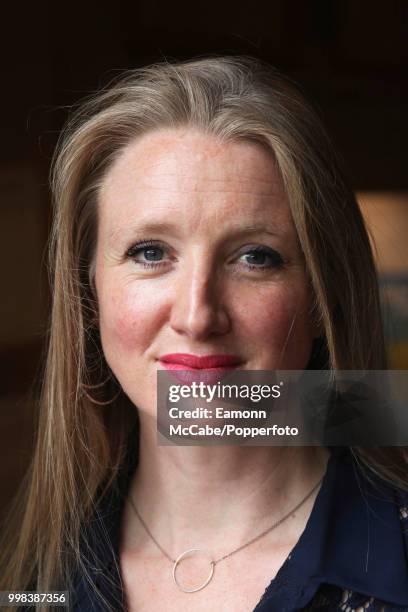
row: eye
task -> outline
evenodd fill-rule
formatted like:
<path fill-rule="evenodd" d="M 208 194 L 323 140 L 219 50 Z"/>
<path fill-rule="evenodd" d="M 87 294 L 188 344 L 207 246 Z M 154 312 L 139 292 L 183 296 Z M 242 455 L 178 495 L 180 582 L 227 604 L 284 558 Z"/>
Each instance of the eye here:
<path fill-rule="evenodd" d="M 168 262 L 166 258 L 167 247 L 155 240 L 147 240 L 136 244 L 129 248 L 126 253 L 126 257 L 132 259 L 137 265 L 141 265 L 145 268 L 158 268 L 166 265 Z M 257 246 L 248 249 L 238 257 L 244 261 L 244 266 L 247 268 L 260 271 L 265 271 L 273 269 L 278 269 L 284 267 L 284 260 L 278 252 L 268 247 L 262 246 Z"/>
<path fill-rule="evenodd" d="M 268 247 L 261 246 L 257 246 L 248 250 L 239 257 L 241 258 L 246 258 L 246 266 L 252 269 L 261 269 L 282 268 L 284 265 L 284 260 L 278 252 Z"/>
<path fill-rule="evenodd" d="M 164 259 L 166 250 L 165 247 L 156 241 L 149 240 L 134 245 L 127 250 L 126 256 L 146 268 L 155 268 L 165 263 Z"/>

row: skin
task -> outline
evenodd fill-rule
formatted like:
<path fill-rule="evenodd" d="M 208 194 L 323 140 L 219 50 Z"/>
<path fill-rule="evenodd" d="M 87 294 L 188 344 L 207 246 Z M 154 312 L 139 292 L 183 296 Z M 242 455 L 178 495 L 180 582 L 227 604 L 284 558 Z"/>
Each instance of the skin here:
<path fill-rule="evenodd" d="M 137 506 L 160 543 L 173 557 L 203 541 L 220 557 L 251 538 L 298 503 L 323 475 L 328 458 L 325 449 L 219 446 L 190 447 L 157 446 L 155 429 L 156 399 L 156 375 L 159 355 L 180 352 L 200 355 L 220 353 L 239 355 L 243 362 L 240 369 L 303 369 L 309 360 L 313 339 L 318 333 L 309 317 L 312 295 L 289 205 L 272 153 L 249 141 L 225 143 L 191 128 L 155 131 L 127 145 L 106 175 L 99 197 L 95 282 L 99 307 L 99 323 L 104 356 L 128 396 L 138 408 L 140 419 L 140 464 L 129 489 Z M 163 575 L 163 589 L 175 596 L 168 562 L 145 533 L 128 502 L 124 509 L 121 551 L 122 570 L 129 598 L 146 611 L 153 599 L 153 586 L 143 602 L 134 575 L 141 572 L 140 559 L 154 559 L 154 575 Z M 303 531 L 315 496 L 285 525 L 285 538 L 279 530 L 217 566 L 225 581 L 238 579 L 240 565 L 253 555 L 268 554 L 269 581 L 274 561 L 277 570 Z M 252 584 L 255 601 L 269 582 L 263 576 L 253 582 L 247 575 L 248 590 Z M 214 581 L 203 591 L 194 595 L 198 610 L 202 597 L 220 596 Z M 200 584 L 203 573 L 192 564 L 184 571 Z M 151 239 L 159 243 L 136 251 L 135 244 Z M 263 247 L 264 253 L 253 254 L 256 247 Z"/>

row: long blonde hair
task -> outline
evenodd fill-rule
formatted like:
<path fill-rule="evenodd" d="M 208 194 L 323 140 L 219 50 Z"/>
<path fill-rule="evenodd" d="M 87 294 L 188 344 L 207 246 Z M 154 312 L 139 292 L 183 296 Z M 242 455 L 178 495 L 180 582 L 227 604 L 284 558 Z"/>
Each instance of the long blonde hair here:
<path fill-rule="evenodd" d="M 323 331 L 323 346 L 317 366 L 332 369 L 385 369 L 386 362 L 376 273 L 366 230 L 354 194 L 344 181 L 340 164 L 315 113 L 295 86 L 267 65 L 251 57 L 208 57 L 185 62 L 158 64 L 126 73 L 116 82 L 83 103 L 62 134 L 53 165 L 52 180 L 55 210 L 50 249 L 50 263 L 53 298 L 47 356 L 40 400 L 36 448 L 29 471 L 4 523 L 7 527 L 0 554 L 0 590 L 24 589 L 53 590 L 69 583 L 69 568 L 84 563 L 79 552 L 80 524 L 90 516 L 100 496 L 108 490 L 122 469 L 132 423 L 137 424 L 137 413 L 118 386 L 103 357 L 97 326 L 97 306 L 93 284 L 93 267 L 96 239 L 98 190 L 114 159 L 131 140 L 153 129 L 186 126 L 196 127 L 225 141 L 240 139 L 257 142 L 273 151 L 284 183 L 315 296 L 314 314 Z M 408 490 L 403 448 L 352 449 L 361 465 L 394 485 Z M 99 393 L 99 405 L 90 400 L 89 390 Z"/>

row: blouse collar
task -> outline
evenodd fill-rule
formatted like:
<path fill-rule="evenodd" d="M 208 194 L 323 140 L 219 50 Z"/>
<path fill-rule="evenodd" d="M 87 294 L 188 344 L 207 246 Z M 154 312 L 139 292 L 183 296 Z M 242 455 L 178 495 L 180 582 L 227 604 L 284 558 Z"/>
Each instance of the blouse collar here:
<path fill-rule="evenodd" d="M 266 590 L 260 603 L 256 608 L 257 612 L 263 610 L 263 603 L 271 598 L 276 605 L 288 609 L 288 599 L 293 598 L 294 608 L 306 606 L 322 584 L 327 584 L 400 606 L 408 606 L 408 532 L 404 533 L 398 512 L 398 496 L 393 488 L 375 479 L 373 484 L 364 476 L 348 447 L 330 447 L 331 453 L 323 482 L 303 534 L 275 578 Z"/>

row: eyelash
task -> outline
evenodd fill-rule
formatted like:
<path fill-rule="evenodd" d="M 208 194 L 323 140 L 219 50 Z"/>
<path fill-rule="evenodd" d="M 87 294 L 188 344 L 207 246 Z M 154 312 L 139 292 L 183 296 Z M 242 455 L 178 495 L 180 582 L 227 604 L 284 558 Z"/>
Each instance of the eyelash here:
<path fill-rule="evenodd" d="M 157 248 L 164 250 L 165 247 L 160 243 L 156 241 L 152 240 L 148 240 L 136 244 L 129 248 L 126 254 L 127 257 L 134 260 L 137 255 L 144 250 L 150 247 Z M 157 268 L 164 264 L 164 262 L 156 262 L 158 263 L 150 262 L 143 262 L 135 261 L 135 263 L 141 265 L 145 268 Z"/>
<path fill-rule="evenodd" d="M 161 267 L 167 263 L 162 261 L 154 262 L 150 262 L 136 261 L 135 259 L 137 255 L 150 247 L 157 249 L 165 250 L 165 247 L 160 242 L 153 240 L 148 240 L 138 243 L 129 248 L 126 253 L 126 257 L 134 260 L 137 264 L 149 269 L 156 269 Z M 279 253 L 273 249 L 263 246 L 257 246 L 250 248 L 240 256 L 256 253 L 260 253 L 270 257 L 273 261 L 272 265 L 268 266 L 263 266 L 247 264 L 246 267 L 250 269 L 254 269 L 260 271 L 267 271 L 271 269 L 281 269 L 285 266 L 285 262 Z"/>

